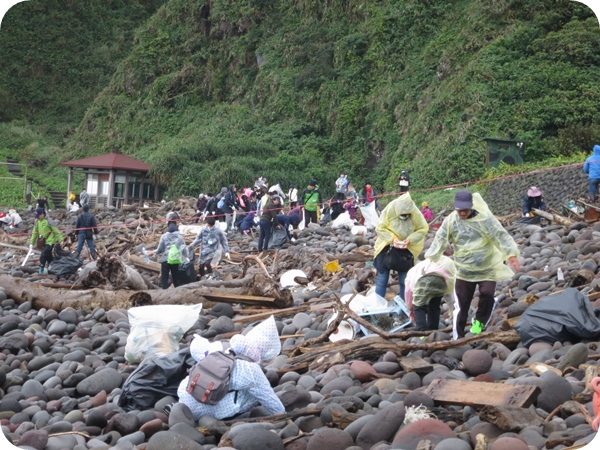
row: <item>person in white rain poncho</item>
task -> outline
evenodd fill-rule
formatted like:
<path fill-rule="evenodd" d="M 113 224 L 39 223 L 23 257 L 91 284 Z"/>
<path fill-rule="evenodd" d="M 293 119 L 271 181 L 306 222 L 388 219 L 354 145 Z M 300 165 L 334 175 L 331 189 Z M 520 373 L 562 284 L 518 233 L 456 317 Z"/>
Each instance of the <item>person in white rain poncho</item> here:
<path fill-rule="evenodd" d="M 457 272 L 455 285 L 456 307 L 454 314 L 454 339 L 464 337 L 470 303 L 478 285 L 479 291 L 479 299 L 478 308 L 471 329 L 472 334 L 481 334 L 493 311 L 496 282 L 510 279 L 519 268 L 518 257 L 519 253 L 516 243 L 491 212 L 480 194 L 462 190 L 456 193 L 454 202 L 455 210 L 443 222 L 424 258 L 438 261 L 449 245 L 454 243 L 454 259 Z M 503 263 L 508 260 L 510 268 Z"/>
<path fill-rule="evenodd" d="M 219 227 L 215 226 L 216 220 L 212 217 L 207 217 L 206 220 L 207 226 L 202 228 L 198 233 L 195 239 L 188 248 L 188 253 L 193 256 L 195 247 L 201 243 L 199 267 L 199 274 L 201 277 L 212 272 L 211 261 L 215 255 L 219 250 L 219 244 L 225 253 L 226 258 L 230 259 L 228 242 L 224 233 Z"/>
<path fill-rule="evenodd" d="M 269 360 L 280 354 L 281 346 L 274 317 L 272 316 L 254 328 L 246 335 L 234 335 L 230 342 L 231 349 L 238 355 L 243 355 L 251 358 L 253 362 L 240 359 L 236 359 L 231 376 L 230 392 L 220 401 L 214 405 L 208 405 L 197 401 L 192 395 L 187 392 L 188 376 L 181 382 L 178 389 L 179 401 L 189 407 L 196 420 L 204 416 L 210 416 L 219 420 L 243 413 L 260 404 L 271 414 L 280 414 L 285 412 L 285 408 L 275 393 L 259 364 L 261 360 Z M 204 338 L 196 337 L 190 346 L 191 355 L 197 361 L 201 361 L 209 352 L 221 350 L 222 346 L 217 342 L 211 344 Z"/>

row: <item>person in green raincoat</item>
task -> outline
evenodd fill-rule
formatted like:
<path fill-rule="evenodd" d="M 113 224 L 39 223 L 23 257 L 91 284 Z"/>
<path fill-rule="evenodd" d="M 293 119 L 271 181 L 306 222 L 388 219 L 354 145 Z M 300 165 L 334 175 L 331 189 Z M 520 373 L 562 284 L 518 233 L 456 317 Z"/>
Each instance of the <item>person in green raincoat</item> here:
<path fill-rule="evenodd" d="M 450 244 L 454 245 L 454 259 L 457 272 L 455 285 L 456 303 L 454 314 L 454 328 L 453 337 L 456 339 L 464 337 L 470 305 L 477 287 L 479 288 L 479 299 L 478 308 L 470 330 L 474 335 L 482 332 L 492 314 L 495 300 L 494 295 L 497 282 L 510 279 L 520 268 L 518 259 L 519 253 L 516 243 L 491 212 L 479 193 L 473 194 L 466 190 L 460 190 L 455 194 L 454 205 L 455 209 L 442 223 L 425 257 L 437 262 Z M 508 259 L 509 267 L 503 263 Z"/>
<path fill-rule="evenodd" d="M 399 248 L 407 248 L 416 260 L 424 247 L 424 243 L 429 227 L 423 215 L 412 199 L 408 192 L 388 204 L 382 212 L 379 224 L 376 228 L 377 238 L 374 249 L 374 266 L 377 270 L 376 294 L 385 298 L 390 271 L 383 263 L 383 256 L 390 245 Z M 398 272 L 398 280 L 400 287 L 399 294 L 404 300 L 404 283 L 407 272 Z"/>

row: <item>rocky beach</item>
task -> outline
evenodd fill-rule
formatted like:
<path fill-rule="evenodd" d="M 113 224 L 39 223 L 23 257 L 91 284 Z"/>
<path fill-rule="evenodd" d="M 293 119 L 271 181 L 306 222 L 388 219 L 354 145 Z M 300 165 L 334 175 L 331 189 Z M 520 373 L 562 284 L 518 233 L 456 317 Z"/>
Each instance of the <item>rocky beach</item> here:
<path fill-rule="evenodd" d="M 416 333 L 409 328 L 393 334 L 358 333 L 353 340 L 329 341 L 328 322 L 341 297 L 355 292 L 364 293 L 374 285 L 376 273 L 371 264 L 376 234 L 354 235 L 347 229 L 311 227 L 300 232 L 295 242 L 267 253 L 260 261 L 243 258 L 256 248 L 256 238 L 230 234 L 231 261 L 222 261 L 213 277 L 157 293 L 158 275 L 150 263 L 143 269 L 143 250 L 156 248 L 168 210 L 175 209 L 184 217 L 193 216 L 193 199 L 181 199 L 143 211 L 95 211 L 101 230 L 98 242 L 99 254 L 115 254 L 141 274 L 142 289 L 152 302 L 186 304 L 191 296 L 204 305 L 198 319 L 181 339 L 180 348 L 188 346 L 195 334 L 214 340 L 226 340 L 239 331 L 243 333 L 273 313 L 282 342 L 282 354 L 261 365 L 287 413 L 271 417 L 260 405 L 241 416 L 221 421 L 207 416 L 195 421 L 186 405 L 175 403 L 168 415 L 162 409 L 178 399 L 165 395 L 147 409 L 124 410 L 119 404 L 125 382 L 138 365 L 127 361 L 125 349 L 131 326 L 124 302 L 81 301 L 87 289 L 110 291 L 107 286 L 82 284 L 83 272 L 63 278 L 38 273 L 34 259 L 21 267 L 33 221 L 32 212 L 22 212 L 24 226 L 1 236 L 5 246 L 0 263 L 0 422 L 4 437 L 18 448 L 40 450 L 83 449 L 194 449 L 383 450 L 535 450 L 581 448 L 594 438 L 591 380 L 599 374 L 600 334 L 582 339 L 538 339 L 527 346 L 513 327 L 519 318 L 545 298 L 579 291 L 592 310 L 600 307 L 600 223 L 522 225 L 512 224 L 505 226 L 519 246 L 521 271 L 497 287 L 497 307 L 485 333 L 452 342 L 450 309 L 444 301 L 440 331 Z M 290 269 L 301 269 L 307 277 L 291 289 L 290 303 L 276 309 L 214 300 L 214 294 L 240 288 L 236 281 L 265 275 L 274 280 Z M 62 231 L 74 226 L 74 215 L 61 211 L 52 212 Z M 445 388 L 465 391 L 457 400 L 441 400 Z M 505 393 L 508 397 L 493 406 L 485 401 Z M 333 273 L 323 267 L 336 259 L 340 268 Z M 393 279 L 387 294 L 391 299 L 398 288 Z M 429 247 L 436 230 L 430 229 L 425 249 Z M 565 311 L 577 306 L 565 303 Z M 153 296 L 166 293 L 167 300 Z"/>

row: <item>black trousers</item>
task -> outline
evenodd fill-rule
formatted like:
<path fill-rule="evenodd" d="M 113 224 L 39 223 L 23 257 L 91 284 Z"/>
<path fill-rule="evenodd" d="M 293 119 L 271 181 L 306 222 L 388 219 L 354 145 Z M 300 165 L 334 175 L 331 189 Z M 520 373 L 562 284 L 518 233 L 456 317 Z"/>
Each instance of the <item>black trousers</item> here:
<path fill-rule="evenodd" d="M 479 297 L 478 308 L 476 312 L 475 319 L 485 325 L 489 319 L 493 310 L 494 302 L 494 297 L 496 285 L 496 281 L 489 281 L 471 282 L 459 279 L 456 279 L 455 286 L 455 291 L 459 308 L 456 321 L 456 330 L 459 338 L 465 336 L 465 329 L 467 322 L 469 308 L 477 286 L 479 287 Z"/>
<path fill-rule="evenodd" d="M 440 309 L 442 297 L 433 297 L 427 305 L 421 306 L 414 306 L 413 310 L 414 312 L 416 327 L 417 331 L 435 330 L 439 329 Z"/>
<path fill-rule="evenodd" d="M 200 277 L 205 276 L 203 275 L 212 273 L 211 260 L 209 260 L 204 263 L 200 263 L 199 266 L 198 270 Z"/>
<path fill-rule="evenodd" d="M 307 225 L 311 222 L 318 224 L 317 213 L 317 211 L 310 211 L 306 210 L 304 211 L 305 215 L 305 226 L 309 226 Z"/>
<path fill-rule="evenodd" d="M 53 249 L 54 245 L 52 244 L 46 244 L 42 249 L 40 254 L 39 263 L 41 267 L 45 267 L 46 263 L 49 265 L 53 260 L 54 259 L 53 254 Z"/>
<path fill-rule="evenodd" d="M 272 223 L 271 221 L 262 220 L 259 222 L 260 228 L 260 233 L 258 243 L 258 251 L 261 252 L 268 249 L 269 240 L 271 235 Z"/>
<path fill-rule="evenodd" d="M 179 272 L 179 264 L 168 264 L 166 261 L 161 263 L 161 272 L 160 276 L 161 286 L 162 289 L 167 289 L 169 286 L 169 274 L 170 272 L 173 282 L 173 284 L 176 288 L 182 284 L 180 279 Z"/>

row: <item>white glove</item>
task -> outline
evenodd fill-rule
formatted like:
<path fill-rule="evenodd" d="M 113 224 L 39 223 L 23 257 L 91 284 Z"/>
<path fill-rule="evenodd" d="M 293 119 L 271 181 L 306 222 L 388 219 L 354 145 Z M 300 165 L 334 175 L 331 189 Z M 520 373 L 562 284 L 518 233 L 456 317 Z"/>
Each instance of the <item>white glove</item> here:
<path fill-rule="evenodd" d="M 93 240 L 96 240 L 97 239 L 97 235 L 95 233 L 93 236 Z"/>
<path fill-rule="evenodd" d="M 229 259 L 230 259 L 230 253 L 225 253 L 226 258 Z"/>

